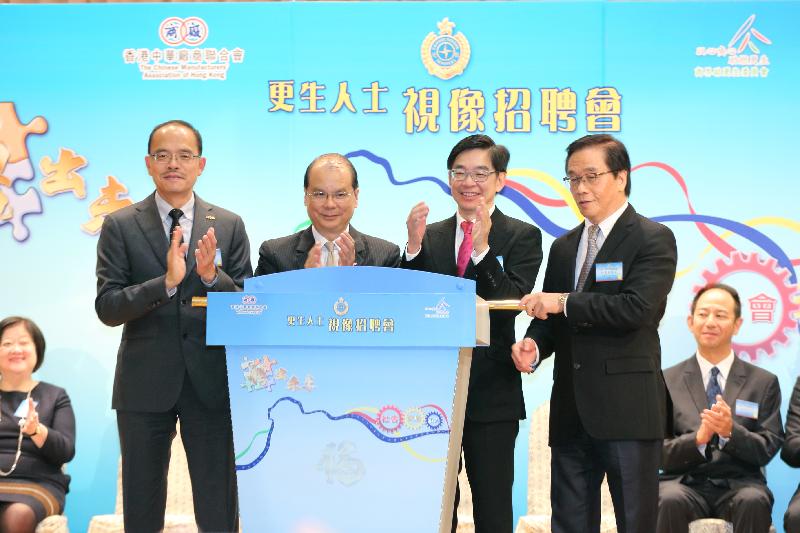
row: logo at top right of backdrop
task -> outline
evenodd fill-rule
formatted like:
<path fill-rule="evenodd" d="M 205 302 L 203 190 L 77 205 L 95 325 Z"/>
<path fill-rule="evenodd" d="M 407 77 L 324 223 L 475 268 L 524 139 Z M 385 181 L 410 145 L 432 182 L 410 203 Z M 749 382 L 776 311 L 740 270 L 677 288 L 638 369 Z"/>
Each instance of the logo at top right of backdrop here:
<path fill-rule="evenodd" d="M 463 73 L 469 62 L 471 51 L 469 42 L 462 32 L 454 34 L 453 29 L 457 26 L 446 17 L 437 24 L 439 30 L 438 34 L 431 32 L 424 39 L 421 46 L 421 60 L 429 73 L 445 81 Z"/>
<path fill-rule="evenodd" d="M 695 55 L 704 63 L 694 67 L 694 78 L 766 78 L 770 70 L 770 62 L 767 52 L 773 44 L 772 40 L 756 28 L 756 14 L 751 14 L 732 35 L 727 44 L 719 44 L 715 46 L 696 46 Z"/>

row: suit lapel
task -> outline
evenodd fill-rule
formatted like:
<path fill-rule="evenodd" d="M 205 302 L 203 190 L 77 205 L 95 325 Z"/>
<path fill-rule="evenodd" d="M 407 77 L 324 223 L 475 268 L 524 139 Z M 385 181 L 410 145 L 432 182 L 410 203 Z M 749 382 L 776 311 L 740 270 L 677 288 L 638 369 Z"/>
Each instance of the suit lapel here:
<path fill-rule="evenodd" d="M 578 250 L 581 236 L 585 225 L 583 223 L 578 226 L 566 234 L 564 240 L 564 245 L 567 257 L 565 264 L 569 265 L 564 274 L 568 282 L 565 288 L 568 292 L 572 292 L 576 285 L 575 272 Z"/>
<path fill-rule="evenodd" d="M 729 375 L 726 380 L 725 387 L 723 394 L 723 398 L 730 407 L 734 415 L 735 413 L 735 402 L 747 380 L 748 370 L 746 366 L 739 358 L 734 355 L 734 360 L 730 370 Z"/>
<path fill-rule="evenodd" d="M 210 227 L 214 226 L 215 220 L 212 207 L 201 199 L 195 193 L 195 201 L 191 237 L 188 242 L 187 263 L 187 272 L 194 271 L 196 264 L 196 260 L 194 252 L 196 248 L 196 244 L 206 233 Z"/>
<path fill-rule="evenodd" d="M 435 250 L 431 251 L 431 257 L 435 258 L 436 266 L 435 271 L 454 276 L 457 274 L 457 266 L 455 252 L 456 216 L 454 215 L 442 224 L 438 234 L 431 235 L 431 239 L 434 244 Z"/>
<path fill-rule="evenodd" d="M 695 404 L 699 413 L 708 408 L 707 399 L 700 367 L 695 356 L 685 363 L 684 374 L 683 376 L 686 387 L 689 392 L 691 397 Z"/>
<path fill-rule="evenodd" d="M 355 244 L 355 253 L 356 265 L 365 265 L 367 262 L 366 251 L 366 247 L 365 240 L 362 234 L 355 229 L 351 224 L 349 228 L 349 233 L 354 240 Z"/>
<path fill-rule="evenodd" d="M 166 256 L 168 251 L 169 245 L 163 223 L 160 218 L 155 201 L 155 192 L 142 203 L 142 205 L 135 216 L 136 221 L 158 260 L 166 270 Z"/>
<path fill-rule="evenodd" d="M 614 225 L 610 233 L 606 238 L 601 248 L 598 252 L 585 284 L 584 290 L 589 290 L 593 285 L 595 281 L 595 270 L 594 265 L 615 258 L 614 254 L 619 245 L 628 237 L 632 230 L 636 220 L 634 208 L 629 204 L 628 206 Z"/>
<path fill-rule="evenodd" d="M 315 243 L 311 225 L 306 230 L 302 231 L 299 237 L 295 250 L 294 269 L 300 269 L 304 268 L 308 253 Z"/>

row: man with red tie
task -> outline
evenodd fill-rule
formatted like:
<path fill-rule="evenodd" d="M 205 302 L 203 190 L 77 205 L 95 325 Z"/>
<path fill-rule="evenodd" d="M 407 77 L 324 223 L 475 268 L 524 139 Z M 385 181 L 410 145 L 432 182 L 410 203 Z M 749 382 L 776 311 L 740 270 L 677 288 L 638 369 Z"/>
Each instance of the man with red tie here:
<path fill-rule="evenodd" d="M 457 205 L 456 215 L 426 226 L 429 208 L 423 201 L 413 207 L 407 220 L 408 241 L 400 267 L 468 278 L 476 281 L 476 293 L 484 299 L 519 299 L 532 290 L 542 260 L 541 231 L 531 224 L 506 216 L 494 204 L 495 195 L 504 187 L 509 156 L 508 150 L 485 135 L 472 135 L 458 142 L 448 157 L 447 164 L 451 194 Z M 520 419 L 526 418 L 520 376 L 511 357 L 511 347 L 515 339 L 514 322 L 518 312 L 492 311 L 491 315 L 490 346 L 475 348 L 473 353 L 462 443 L 467 473 L 472 491 L 475 528 L 476 533 L 507 533 L 513 530 L 512 491 L 514 464 L 514 446 Z M 456 491 L 453 526 L 455 532 L 458 495 Z"/>

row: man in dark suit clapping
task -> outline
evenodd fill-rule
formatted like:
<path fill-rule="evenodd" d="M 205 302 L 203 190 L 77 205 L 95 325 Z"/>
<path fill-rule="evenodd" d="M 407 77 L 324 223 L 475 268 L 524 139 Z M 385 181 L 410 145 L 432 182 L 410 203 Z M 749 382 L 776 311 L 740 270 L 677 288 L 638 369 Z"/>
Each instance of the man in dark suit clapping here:
<path fill-rule="evenodd" d="M 257 276 L 306 268 L 329 266 L 372 266 L 395 267 L 400 263 L 400 252 L 398 246 L 387 241 L 358 232 L 350 223 L 351 219 L 358 204 L 358 179 L 356 170 L 350 161 L 342 155 L 332 153 L 319 156 L 308 166 L 304 178 L 304 202 L 312 225 L 306 229 L 285 237 L 264 241 L 260 248 L 258 265 L 255 272 Z"/>
<path fill-rule="evenodd" d="M 103 323 L 112 327 L 124 324 L 115 373 L 112 406 L 116 411 L 121 447 L 124 525 L 126 531 L 150 533 L 163 530 L 171 443 L 178 419 L 191 477 L 196 521 L 202 531 L 238 531 L 238 509 L 225 355 L 223 347 L 206 346 L 206 309 L 191 307 L 192 296 L 206 296 L 209 291 L 241 291 L 244 279 L 252 274 L 248 239 L 241 217 L 204 201 L 192 191 L 205 166 L 200 133 L 189 123 L 175 119 L 157 126 L 151 131 L 145 163 L 157 190 L 141 202 L 114 212 L 105 219 L 97 248 L 97 280 L 96 313 Z"/>
<path fill-rule="evenodd" d="M 508 150 L 485 135 L 472 135 L 458 142 L 448 157 L 447 164 L 451 194 L 457 205 L 457 212 L 447 219 L 427 225 L 428 208 L 424 201 L 413 207 L 407 220 L 408 240 L 401 267 L 475 279 L 477 295 L 485 299 L 518 299 L 532 290 L 542 260 L 541 232 L 531 224 L 506 216 L 494 204 L 495 195 L 504 187 L 509 156 Z M 467 474 L 472 491 L 475 533 L 510 533 L 513 529 L 512 491 L 514 467 L 514 447 L 520 420 L 526 418 L 520 377 L 511 358 L 510 347 L 515 338 L 514 321 L 519 312 L 491 311 L 490 316 L 490 346 L 473 349 L 462 443 Z M 454 508 L 453 532 L 457 524 L 455 513 L 458 503 L 458 491 Z"/>
<path fill-rule="evenodd" d="M 781 394 L 777 376 L 736 357 L 732 348 L 732 339 L 742 324 L 740 299 L 737 291 L 728 285 L 717 283 L 701 288 L 693 299 L 688 325 L 697 343 L 696 354 L 663 372 L 673 403 L 673 433 L 664 442 L 659 498 L 658 533 L 686 531 L 691 521 L 702 518 L 721 518 L 733 523 L 734 532 L 766 533 L 770 530 L 773 496 L 766 484 L 764 468 L 777 453 L 784 439 L 780 410 Z"/>

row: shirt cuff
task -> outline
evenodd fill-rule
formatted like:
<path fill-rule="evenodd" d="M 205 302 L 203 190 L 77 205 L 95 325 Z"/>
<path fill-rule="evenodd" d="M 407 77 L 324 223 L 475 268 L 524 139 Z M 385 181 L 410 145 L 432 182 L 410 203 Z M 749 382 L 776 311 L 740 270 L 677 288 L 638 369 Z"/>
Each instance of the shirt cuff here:
<path fill-rule="evenodd" d="M 210 288 L 214 286 L 217 282 L 219 278 L 219 274 L 217 270 L 215 268 L 215 276 L 213 279 L 210 283 L 206 283 L 201 276 L 201 281 L 205 287 Z"/>
<path fill-rule="evenodd" d="M 480 254 L 476 254 L 474 250 L 472 251 L 471 255 L 471 259 L 473 263 L 473 264 L 477 265 L 487 255 L 490 249 L 491 248 L 487 246 L 486 250 Z"/>
<path fill-rule="evenodd" d="M 415 258 L 421 253 L 422 248 L 421 246 L 419 251 L 411 255 L 408 251 L 408 245 L 407 243 L 404 252 L 406 261 L 411 261 Z"/>

